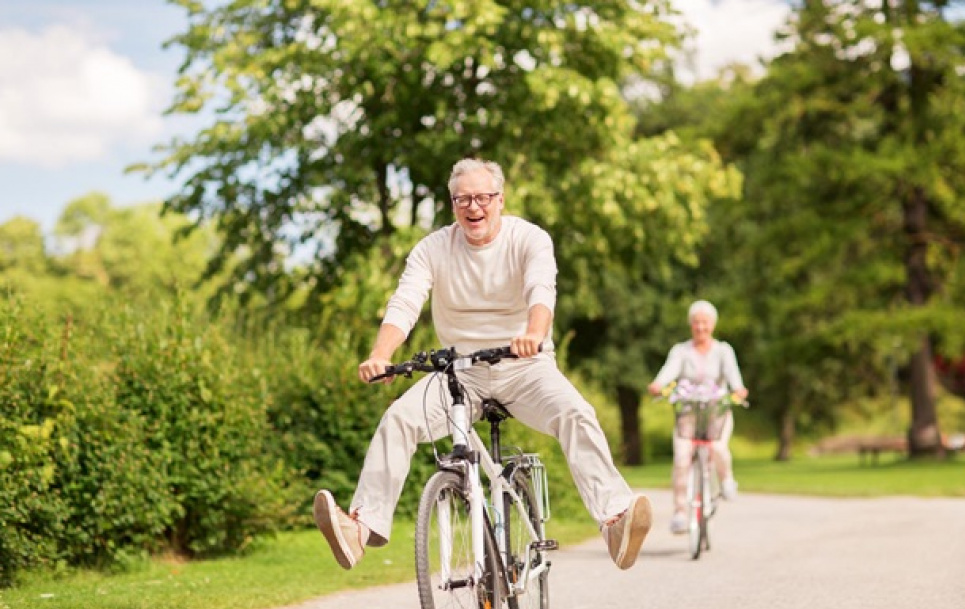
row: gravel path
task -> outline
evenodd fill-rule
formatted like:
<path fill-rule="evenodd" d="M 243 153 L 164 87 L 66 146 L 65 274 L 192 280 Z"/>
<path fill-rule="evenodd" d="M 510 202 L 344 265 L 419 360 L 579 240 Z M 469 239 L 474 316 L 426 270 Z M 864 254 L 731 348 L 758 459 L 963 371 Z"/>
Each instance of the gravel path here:
<path fill-rule="evenodd" d="M 612 565 L 600 538 L 555 552 L 550 579 L 551 609 L 662 609 L 703 606 L 715 609 L 965 609 L 965 499 L 886 498 L 882 499 L 830 499 L 744 494 L 736 502 L 725 504 L 710 524 L 712 549 L 695 562 L 688 557 L 686 537 L 671 535 L 668 530 L 670 498 L 666 491 L 652 492 L 657 521 L 634 568 L 622 572 Z M 287 609 L 419 609 L 414 582 L 328 596 Z"/>

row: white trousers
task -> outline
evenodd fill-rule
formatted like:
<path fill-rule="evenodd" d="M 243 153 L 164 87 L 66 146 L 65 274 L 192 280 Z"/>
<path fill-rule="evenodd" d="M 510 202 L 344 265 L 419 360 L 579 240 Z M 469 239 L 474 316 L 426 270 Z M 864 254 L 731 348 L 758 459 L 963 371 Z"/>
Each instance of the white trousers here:
<path fill-rule="evenodd" d="M 680 437 L 675 429 L 673 436 L 673 455 L 674 461 L 672 471 L 673 499 L 675 513 L 687 511 L 687 487 L 693 452 L 693 445 L 689 438 Z M 713 459 L 719 477 L 721 481 L 733 476 L 732 469 L 732 456 L 728 445 L 734 429 L 733 413 L 729 410 L 724 417 L 720 438 L 712 443 Z"/>
<path fill-rule="evenodd" d="M 495 398 L 520 422 L 559 441 L 579 493 L 590 515 L 600 524 L 626 510 L 632 498 L 632 491 L 615 466 L 606 439 L 593 408 L 558 369 L 553 354 L 543 353 L 534 358 L 506 360 L 493 366 L 478 365 L 459 373 L 459 379 L 465 387 L 475 421 L 480 417 L 480 403 L 483 398 Z M 422 378 L 391 405 L 381 419 L 367 452 L 350 510 L 372 531 L 368 545 L 384 545 L 390 537 L 393 515 L 418 444 L 450 436 L 447 413 L 451 401 L 444 376 Z"/>

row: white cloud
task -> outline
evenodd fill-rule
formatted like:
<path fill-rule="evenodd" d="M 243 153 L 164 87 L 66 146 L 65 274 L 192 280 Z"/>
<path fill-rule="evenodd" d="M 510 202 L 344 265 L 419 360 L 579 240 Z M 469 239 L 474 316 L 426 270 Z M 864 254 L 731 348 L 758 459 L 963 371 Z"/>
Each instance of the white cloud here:
<path fill-rule="evenodd" d="M 112 51 L 90 32 L 64 25 L 51 25 L 36 34 L 23 29 L 0 29 L 0 160 L 49 167 L 59 167 L 75 162 L 105 159 L 114 147 L 146 141 L 161 132 L 162 121 L 158 105 L 163 104 L 161 79 L 139 70 L 129 59 Z"/>
<path fill-rule="evenodd" d="M 697 31 L 696 39 L 691 41 L 689 58 L 678 63 L 681 80 L 688 81 L 701 80 L 714 77 L 720 69 L 731 63 L 741 63 L 755 67 L 759 65 L 759 58 L 771 58 L 779 51 L 774 39 L 774 34 L 780 26 L 784 24 L 791 10 L 787 0 L 673 0 L 674 7 L 682 13 L 683 20 Z"/>

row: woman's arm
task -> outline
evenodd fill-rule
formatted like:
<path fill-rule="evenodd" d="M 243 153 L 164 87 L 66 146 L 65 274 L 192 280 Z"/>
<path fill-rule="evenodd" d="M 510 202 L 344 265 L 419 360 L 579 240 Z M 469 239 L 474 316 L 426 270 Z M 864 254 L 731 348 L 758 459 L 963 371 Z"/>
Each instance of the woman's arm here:
<path fill-rule="evenodd" d="M 731 390 L 743 399 L 746 398 L 749 392 L 744 385 L 738 364 L 735 351 L 728 343 L 721 342 L 723 362 L 723 371 L 724 378 Z"/>
<path fill-rule="evenodd" d="M 653 395 L 659 395 L 665 385 L 681 376 L 683 364 L 683 351 L 680 345 L 675 345 L 670 351 L 666 361 L 654 380 L 648 387 L 649 392 Z"/>

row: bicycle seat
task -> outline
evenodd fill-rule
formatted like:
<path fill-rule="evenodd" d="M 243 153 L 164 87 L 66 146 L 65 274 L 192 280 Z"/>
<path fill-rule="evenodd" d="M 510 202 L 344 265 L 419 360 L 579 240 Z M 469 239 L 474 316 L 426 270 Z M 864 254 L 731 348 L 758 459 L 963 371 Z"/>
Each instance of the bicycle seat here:
<path fill-rule="evenodd" d="M 482 418 L 491 423 L 498 423 L 509 418 L 513 418 L 510 412 L 506 409 L 504 405 L 494 398 L 486 398 L 481 402 L 482 410 Z"/>

